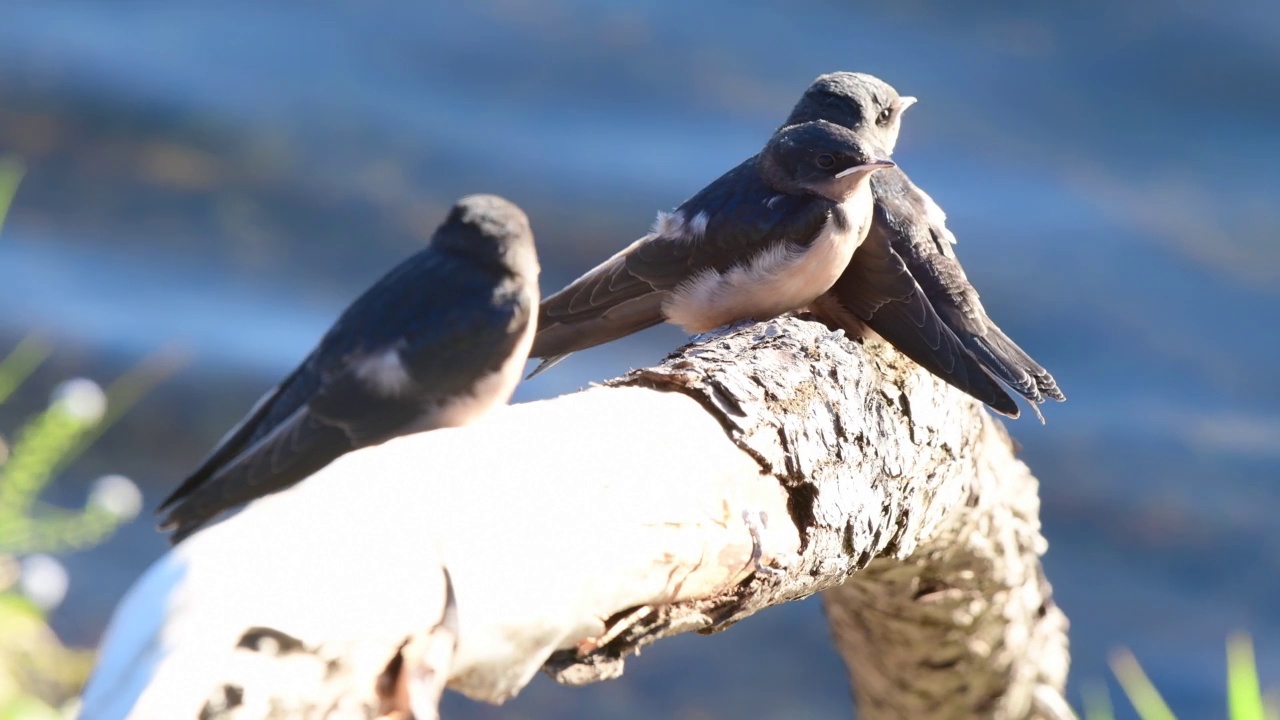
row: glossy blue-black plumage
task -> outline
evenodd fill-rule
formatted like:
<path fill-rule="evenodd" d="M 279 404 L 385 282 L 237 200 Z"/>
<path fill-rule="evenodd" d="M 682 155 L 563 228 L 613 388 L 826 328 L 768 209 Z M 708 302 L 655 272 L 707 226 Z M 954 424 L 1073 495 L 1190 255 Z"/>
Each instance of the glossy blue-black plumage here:
<path fill-rule="evenodd" d="M 1065 399 L 1052 376 L 992 323 L 954 253 L 951 233 L 945 228 L 945 215 L 899 166 L 873 174 L 871 184 L 875 207 L 867 242 L 854 256 L 846 273 L 819 304 L 829 309 L 862 307 L 862 320 L 876 333 L 935 374 L 1004 413 L 1015 416 L 1019 413 L 1005 392 L 972 371 L 977 365 L 1033 403 Z M 816 80 L 797 103 L 784 125 L 819 120 L 836 123 L 874 140 L 891 153 L 898 136 L 901 109 L 897 92 L 878 78 L 854 73 L 831 73 Z M 881 276 L 872 281 L 874 273 L 897 273 L 901 264 L 930 307 L 924 308 L 914 291 L 896 296 L 907 287 L 906 279 Z M 881 255 L 877 248 L 886 248 L 892 255 Z M 865 311 L 872 306 L 879 308 L 873 315 Z"/>
<path fill-rule="evenodd" d="M 841 204 L 875 164 L 875 145 L 862 143 L 852 132 L 827 122 L 802 123 L 776 132 L 762 152 L 725 173 L 660 220 L 655 230 L 542 302 L 531 357 L 551 358 L 532 373 L 541 372 L 566 354 L 608 342 L 667 320 L 673 295 L 693 304 L 685 312 L 697 316 L 700 305 L 680 295 L 702 281 L 716 283 L 715 277 L 737 267 L 785 269 L 788 263 L 766 261 L 790 253 L 792 258 L 810 248 L 830 221 L 843 231 L 854 225 Z M 862 169 L 845 180 L 844 170 Z M 714 297 L 717 291 L 709 289 L 705 295 Z"/>
<path fill-rule="evenodd" d="M 349 306 L 302 364 L 257 404 L 251 412 L 160 506 L 171 507 L 162 525 L 173 530 L 175 543 L 224 510 L 296 483 L 346 452 L 431 426 L 431 413 L 472 391 L 478 380 L 500 371 L 520 344 L 536 303 L 536 260 L 531 276 L 503 262 L 492 251 L 454 248 L 436 241 L 393 269 Z M 394 352 L 383 379 L 376 377 L 378 360 Z M 522 213 L 514 224 L 527 228 Z"/>
<path fill-rule="evenodd" d="M 1031 402 L 1040 403 L 1047 398 L 1060 401 L 1065 399 L 1051 374 L 1035 361 L 990 320 L 981 302 L 977 291 L 968 279 L 954 252 L 952 237 L 943 224 L 944 213 L 933 205 L 933 200 L 915 186 L 903 171 L 896 169 L 880 178 L 874 178 L 872 186 L 876 205 L 872 231 L 884 234 L 933 305 L 942 321 L 986 369 Z"/>
<path fill-rule="evenodd" d="M 1018 406 L 940 318 L 923 290 L 909 271 L 902 258 L 892 248 L 889 237 L 882 231 L 884 226 L 873 223 L 866 239 L 834 286 L 814 303 L 813 310 L 820 319 L 849 332 L 857 332 L 859 325 L 869 326 L 905 355 L 930 372 L 1002 413 L 1017 417 Z"/>
<path fill-rule="evenodd" d="M 578 342 L 551 343 L 553 336 L 543 331 L 555 326 L 598 316 L 602 308 L 613 307 L 674 289 L 694 275 L 707 270 L 722 272 L 744 263 L 783 241 L 800 248 L 813 242 L 837 204 L 818 195 L 783 195 L 766 183 L 757 168 L 757 157 L 753 157 L 721 176 L 673 211 L 687 222 L 701 214 L 708 218 L 700 238 L 690 238 L 687 234 L 649 236 L 629 252 L 615 258 L 555 296 L 546 299 L 540 307 L 539 330 L 531 357 L 541 357 L 577 351 L 604 342 L 597 336 L 578 336 Z M 648 325 L 656 325 L 664 320 L 656 307 Z"/>
<path fill-rule="evenodd" d="M 785 194 L 769 185 L 756 167 L 757 161 L 753 158 L 730 171 L 680 205 L 676 212 L 687 218 L 706 216 L 705 230 L 696 244 L 683 237 L 658 237 L 640 246 L 627 256 L 626 267 L 629 272 L 655 287 L 666 289 L 674 288 L 695 273 L 707 270 L 723 272 L 746 263 L 769 249 L 785 244 L 798 249 L 810 247 L 833 214 L 841 213 L 838 203 L 814 194 Z"/>

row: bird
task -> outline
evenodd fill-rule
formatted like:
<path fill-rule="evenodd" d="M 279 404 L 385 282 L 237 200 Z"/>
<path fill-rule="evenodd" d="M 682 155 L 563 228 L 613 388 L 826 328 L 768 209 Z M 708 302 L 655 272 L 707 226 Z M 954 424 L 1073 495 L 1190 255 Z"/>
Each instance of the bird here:
<path fill-rule="evenodd" d="M 839 278 L 870 224 L 871 203 L 868 179 L 874 172 L 893 166 L 881 150 L 846 128 L 821 120 L 779 128 L 760 152 L 723 175 L 670 212 L 660 212 L 651 231 L 542 302 L 531 357 L 546 358 L 529 376 L 542 372 L 569 353 L 600 345 L 668 321 L 696 334 L 748 320 L 765 320 L 806 306 Z"/>
<path fill-rule="evenodd" d="M 852 334 L 870 330 L 935 375 L 1005 415 L 1017 418 L 1020 409 L 999 383 L 1003 383 L 1026 399 L 1043 423 L 1038 406 L 1047 399 L 1066 400 L 1051 374 L 1013 341 L 990 318 L 955 254 L 956 236 L 947 228 L 945 212 L 926 192 L 915 185 L 899 165 L 876 173 L 871 179 L 874 210 L 869 234 L 838 281 L 812 307 L 817 317 Z M 839 72 L 818 76 L 798 101 L 782 126 L 820 120 L 832 122 L 870 139 L 891 154 L 896 146 L 903 110 L 915 103 L 915 97 L 902 97 L 883 80 L 863 73 Z"/>
<path fill-rule="evenodd" d="M 528 218 L 518 206 L 495 195 L 470 195 L 456 202 L 427 245 L 391 270 L 360 296 L 341 315 L 302 363 L 259 401 L 161 505 L 157 512 L 168 511 L 161 523 L 174 545 L 226 510 L 296 484 L 345 453 L 410 433 L 465 425 L 509 400 L 520 378 L 533 339 L 540 267 Z"/>

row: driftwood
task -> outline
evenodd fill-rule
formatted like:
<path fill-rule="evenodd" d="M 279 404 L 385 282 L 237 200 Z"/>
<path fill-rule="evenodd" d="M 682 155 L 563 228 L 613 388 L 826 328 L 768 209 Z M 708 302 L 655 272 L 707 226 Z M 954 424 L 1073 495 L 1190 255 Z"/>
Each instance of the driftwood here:
<path fill-rule="evenodd" d="M 784 317 L 686 347 L 661 364 L 578 394 L 507 408 L 469 427 L 407 437 L 349 455 L 289 492 L 269 497 L 183 543 L 148 572 L 118 609 L 97 673 L 85 695 L 85 718 L 139 717 L 265 717 L 271 710 L 297 716 L 432 716 L 444 684 L 490 703 L 515 695 L 540 667 L 563 683 L 582 684 L 619 676 L 628 653 L 669 634 L 716 631 L 771 605 L 822 592 L 838 646 L 849 668 L 861 718 L 1068 717 L 1061 693 L 1068 666 L 1066 624 L 1041 570 L 1037 486 L 999 423 L 972 402 L 877 341 L 853 342 L 817 323 Z"/>

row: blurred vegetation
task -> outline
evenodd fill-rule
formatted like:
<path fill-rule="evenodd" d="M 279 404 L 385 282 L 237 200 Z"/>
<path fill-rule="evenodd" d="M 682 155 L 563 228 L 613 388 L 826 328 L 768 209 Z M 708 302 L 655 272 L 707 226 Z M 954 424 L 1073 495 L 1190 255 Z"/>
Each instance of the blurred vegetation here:
<path fill-rule="evenodd" d="M 1232 720 L 1280 720 L 1280 701 L 1273 695 L 1264 695 L 1260 688 L 1252 642 L 1248 636 L 1240 634 L 1229 638 L 1227 645 L 1227 657 L 1228 717 Z M 1124 694 L 1142 720 L 1177 720 L 1175 716 L 1131 652 L 1123 649 L 1112 654 L 1110 664 Z M 1096 685 L 1085 688 L 1085 720 L 1115 720 L 1109 696 L 1105 686 Z"/>
<path fill-rule="evenodd" d="M 89 379 L 73 379 L 56 388 L 46 409 L 25 422 L 11 438 L 0 434 L 0 720 L 59 718 L 72 714 L 74 699 L 92 667 L 93 652 L 65 647 L 47 624 L 47 613 L 61 602 L 69 581 L 61 564 L 51 555 L 94 546 L 109 537 L 119 526 L 136 516 L 141 506 L 141 493 L 131 481 L 116 474 L 97 479 L 82 510 L 68 510 L 43 503 L 38 497 L 59 471 L 63 470 L 139 399 L 175 368 L 174 364 L 148 359 L 103 390 Z M 4 404 L 50 355 L 51 347 L 39 337 L 27 337 L 0 360 L 0 404 Z M 24 171 L 20 162 L 0 157 L 0 228 Z"/>

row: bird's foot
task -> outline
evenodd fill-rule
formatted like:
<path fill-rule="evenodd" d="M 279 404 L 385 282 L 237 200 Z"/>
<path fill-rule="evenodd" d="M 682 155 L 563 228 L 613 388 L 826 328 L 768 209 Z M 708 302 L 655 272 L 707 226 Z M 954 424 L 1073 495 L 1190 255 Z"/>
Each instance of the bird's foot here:
<path fill-rule="evenodd" d="M 731 334 L 756 324 L 757 321 L 753 319 L 743 319 L 716 328 L 707 332 L 695 334 L 691 339 L 695 342 L 702 342 L 716 336 Z"/>

